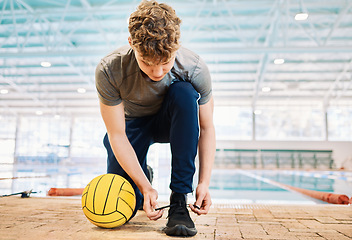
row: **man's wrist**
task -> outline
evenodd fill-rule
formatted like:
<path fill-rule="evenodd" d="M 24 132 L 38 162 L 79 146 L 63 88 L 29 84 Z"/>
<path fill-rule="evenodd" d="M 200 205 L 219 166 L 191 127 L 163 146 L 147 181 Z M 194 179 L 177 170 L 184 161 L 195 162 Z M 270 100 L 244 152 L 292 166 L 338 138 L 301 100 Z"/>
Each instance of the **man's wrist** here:
<path fill-rule="evenodd" d="M 151 191 L 154 190 L 152 186 L 149 182 L 149 181 L 143 186 L 141 186 L 140 190 L 143 195 L 146 193 Z"/>
<path fill-rule="evenodd" d="M 208 188 L 209 188 L 210 182 L 208 181 L 203 180 L 199 180 L 198 185 L 202 185 Z"/>

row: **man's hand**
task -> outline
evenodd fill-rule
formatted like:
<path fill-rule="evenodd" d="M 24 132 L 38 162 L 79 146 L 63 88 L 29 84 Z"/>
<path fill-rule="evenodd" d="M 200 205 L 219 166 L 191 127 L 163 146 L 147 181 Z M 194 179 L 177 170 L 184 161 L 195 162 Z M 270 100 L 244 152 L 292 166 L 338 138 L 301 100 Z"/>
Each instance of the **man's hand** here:
<path fill-rule="evenodd" d="M 198 214 L 199 215 L 203 214 L 207 214 L 210 208 L 211 204 L 212 204 L 208 186 L 207 186 L 204 184 L 198 184 L 197 188 L 196 189 L 196 202 L 193 204 L 199 207 L 201 209 L 198 209 L 191 204 L 189 205 L 192 211 Z"/>
<path fill-rule="evenodd" d="M 156 190 L 152 188 L 151 189 L 144 192 L 143 193 L 144 199 L 143 208 L 146 213 L 148 218 L 151 220 L 157 220 L 163 216 L 164 210 L 154 211 L 158 206 L 157 200 L 158 196 L 158 194 Z"/>

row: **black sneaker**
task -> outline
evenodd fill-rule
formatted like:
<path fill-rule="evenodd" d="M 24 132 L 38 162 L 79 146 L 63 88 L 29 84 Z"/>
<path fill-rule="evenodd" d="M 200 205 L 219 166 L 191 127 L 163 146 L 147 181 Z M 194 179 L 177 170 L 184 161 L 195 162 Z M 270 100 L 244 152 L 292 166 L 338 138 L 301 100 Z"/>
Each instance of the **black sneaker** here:
<path fill-rule="evenodd" d="M 187 208 L 187 196 L 184 194 L 176 193 L 172 192 L 170 199 L 170 203 L 171 207 L 170 206 L 168 217 L 168 221 L 164 230 L 165 233 L 170 236 L 193 236 L 197 234 L 197 231 L 193 222 L 190 217 L 189 212 Z"/>

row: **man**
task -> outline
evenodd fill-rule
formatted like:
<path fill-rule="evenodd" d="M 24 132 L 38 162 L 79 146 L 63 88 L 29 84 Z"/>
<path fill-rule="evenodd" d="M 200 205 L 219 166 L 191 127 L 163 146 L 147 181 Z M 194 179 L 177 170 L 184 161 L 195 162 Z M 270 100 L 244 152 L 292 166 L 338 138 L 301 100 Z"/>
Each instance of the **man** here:
<path fill-rule="evenodd" d="M 190 209 L 199 215 L 208 213 L 211 203 L 211 198 L 209 192 L 209 185 L 215 152 L 215 132 L 213 122 L 213 101 L 210 74 L 204 62 L 194 53 L 180 46 L 180 25 L 181 21 L 171 7 L 165 4 L 160 4 L 155 1 L 142 1 L 135 12 L 131 14 L 129 21 L 129 46 L 121 47 L 101 60 L 96 69 L 96 85 L 100 103 L 101 114 L 108 131 L 103 141 L 108 153 L 108 173 L 113 173 L 121 175 L 131 182 L 135 190 L 137 203 L 134 213 L 142 206 L 149 219 L 156 220 L 162 216 L 164 210 L 156 211 L 158 194 L 148 180 L 149 174 L 147 168 L 146 156 L 150 145 L 156 142 L 170 142 L 172 157 L 172 168 L 170 188 L 172 192 L 170 199 L 171 206 L 165 231 L 167 235 L 186 236 L 194 236 L 197 231 L 187 209 L 187 194 L 193 191 L 192 182 L 195 171 L 195 159 L 198 147 L 199 159 L 199 179 L 196 191 L 196 202 L 189 205 Z"/>

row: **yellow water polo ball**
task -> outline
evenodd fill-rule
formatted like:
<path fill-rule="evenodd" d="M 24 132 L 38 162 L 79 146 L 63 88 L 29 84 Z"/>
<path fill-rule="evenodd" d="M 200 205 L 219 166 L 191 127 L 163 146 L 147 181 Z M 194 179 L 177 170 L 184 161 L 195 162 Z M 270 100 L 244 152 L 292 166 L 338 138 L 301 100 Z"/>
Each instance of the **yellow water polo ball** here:
<path fill-rule="evenodd" d="M 114 174 L 104 174 L 93 178 L 85 188 L 82 194 L 82 208 L 85 215 L 90 222 L 97 226 L 104 228 L 114 228 L 122 225 L 128 221 L 131 217 L 135 208 L 136 202 L 135 192 L 130 183 L 124 177 Z"/>

